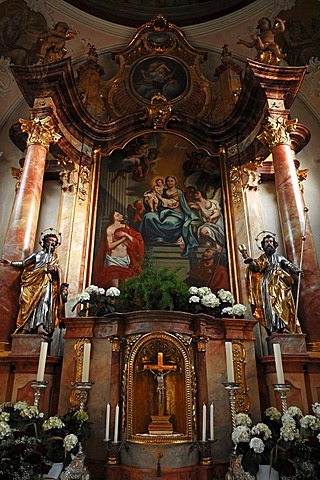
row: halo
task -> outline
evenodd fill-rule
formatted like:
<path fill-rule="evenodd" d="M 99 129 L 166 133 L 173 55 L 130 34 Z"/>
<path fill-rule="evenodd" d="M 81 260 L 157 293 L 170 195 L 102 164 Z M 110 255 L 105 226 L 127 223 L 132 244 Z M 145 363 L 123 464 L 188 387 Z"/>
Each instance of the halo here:
<path fill-rule="evenodd" d="M 43 240 L 44 236 L 50 234 L 50 233 L 55 235 L 57 238 L 57 246 L 61 245 L 61 238 L 62 234 L 55 229 L 51 227 L 44 230 L 44 231 L 40 233 L 39 242 L 40 245 L 43 246 Z"/>
<path fill-rule="evenodd" d="M 276 233 L 266 230 L 264 230 L 260 232 L 255 238 L 256 244 L 259 250 L 263 251 L 262 247 L 258 245 L 258 240 L 260 240 L 260 237 L 265 234 L 271 234 L 275 239 L 275 241 L 277 236 Z"/>

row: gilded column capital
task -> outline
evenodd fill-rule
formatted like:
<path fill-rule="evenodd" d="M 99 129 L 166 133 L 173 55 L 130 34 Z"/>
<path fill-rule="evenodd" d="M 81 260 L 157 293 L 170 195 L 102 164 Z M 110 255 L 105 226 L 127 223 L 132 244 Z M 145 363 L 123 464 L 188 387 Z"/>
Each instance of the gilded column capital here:
<path fill-rule="evenodd" d="M 200 336 L 195 336 L 193 337 L 193 341 L 196 343 L 198 352 L 206 352 L 206 344 L 208 343 L 209 339 L 209 337 L 204 335 L 198 335 Z"/>
<path fill-rule="evenodd" d="M 296 131 L 298 119 L 287 120 L 280 116 L 277 118 L 268 117 L 266 121 L 263 126 L 263 132 L 256 137 L 263 143 L 268 145 L 270 149 L 271 149 L 279 145 L 291 145 L 291 140 L 290 133 Z"/>
<path fill-rule="evenodd" d="M 51 117 L 47 116 L 46 118 L 40 119 L 37 117 L 32 120 L 27 120 L 20 118 L 19 121 L 21 124 L 21 130 L 28 134 L 27 144 L 28 148 L 31 145 L 38 144 L 44 146 L 48 151 L 51 143 L 57 143 L 61 137 L 61 135 L 57 134 Z"/>
<path fill-rule="evenodd" d="M 115 335 L 113 336 L 108 337 L 109 341 L 112 345 L 112 351 L 115 352 L 120 352 L 121 347 L 121 343 L 125 341 L 125 338 Z"/>

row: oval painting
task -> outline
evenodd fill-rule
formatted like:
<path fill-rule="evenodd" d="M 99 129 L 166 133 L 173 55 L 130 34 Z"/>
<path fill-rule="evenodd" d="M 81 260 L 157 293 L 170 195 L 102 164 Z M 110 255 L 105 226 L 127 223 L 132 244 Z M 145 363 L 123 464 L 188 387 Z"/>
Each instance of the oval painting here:
<path fill-rule="evenodd" d="M 153 57 L 145 59 L 137 64 L 133 70 L 132 75 L 132 86 L 135 94 L 144 100 L 150 100 L 155 95 L 159 93 L 163 95 L 169 100 L 173 101 L 178 99 L 186 92 L 188 83 L 188 75 L 186 69 L 182 64 L 171 58 L 167 57 L 161 57 L 157 58 Z"/>

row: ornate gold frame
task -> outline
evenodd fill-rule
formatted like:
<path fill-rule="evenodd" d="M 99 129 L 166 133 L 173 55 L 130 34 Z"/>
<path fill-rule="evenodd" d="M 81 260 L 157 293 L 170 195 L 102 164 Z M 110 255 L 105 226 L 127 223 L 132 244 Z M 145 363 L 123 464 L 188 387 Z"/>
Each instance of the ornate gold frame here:
<path fill-rule="evenodd" d="M 154 332 L 145 335 L 138 339 L 131 349 L 127 349 L 127 357 L 125 360 L 124 376 L 123 381 L 127 388 L 122 393 L 127 396 L 123 401 L 126 411 L 123 412 L 123 417 L 126 418 L 126 439 L 131 442 L 148 444 L 161 443 L 179 443 L 192 442 L 192 436 L 193 414 L 195 410 L 194 400 L 195 396 L 193 391 L 196 387 L 192 379 L 193 359 L 192 354 L 181 341 L 172 334 L 164 332 Z M 136 393 L 134 383 L 134 375 L 135 361 L 138 353 L 147 343 L 155 339 L 165 341 L 174 345 L 181 354 L 184 367 L 184 374 L 186 410 L 185 426 L 186 434 L 182 435 L 140 435 L 133 432 L 133 406 L 135 402 Z"/>

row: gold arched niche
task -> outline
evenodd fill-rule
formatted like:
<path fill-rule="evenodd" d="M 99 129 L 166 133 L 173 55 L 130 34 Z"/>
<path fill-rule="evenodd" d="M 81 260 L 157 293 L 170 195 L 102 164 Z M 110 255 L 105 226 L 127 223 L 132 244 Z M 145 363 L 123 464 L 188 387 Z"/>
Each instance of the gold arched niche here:
<path fill-rule="evenodd" d="M 138 443 L 179 443 L 192 441 L 193 412 L 195 411 L 195 386 L 192 349 L 188 347 L 172 334 L 160 332 L 153 332 L 142 337 L 134 346 L 128 356 L 127 371 L 127 388 L 126 392 L 127 418 L 126 426 L 127 434 L 127 440 Z M 162 397 L 162 405 L 159 397 Z M 159 382 L 159 371 L 161 377 Z"/>

